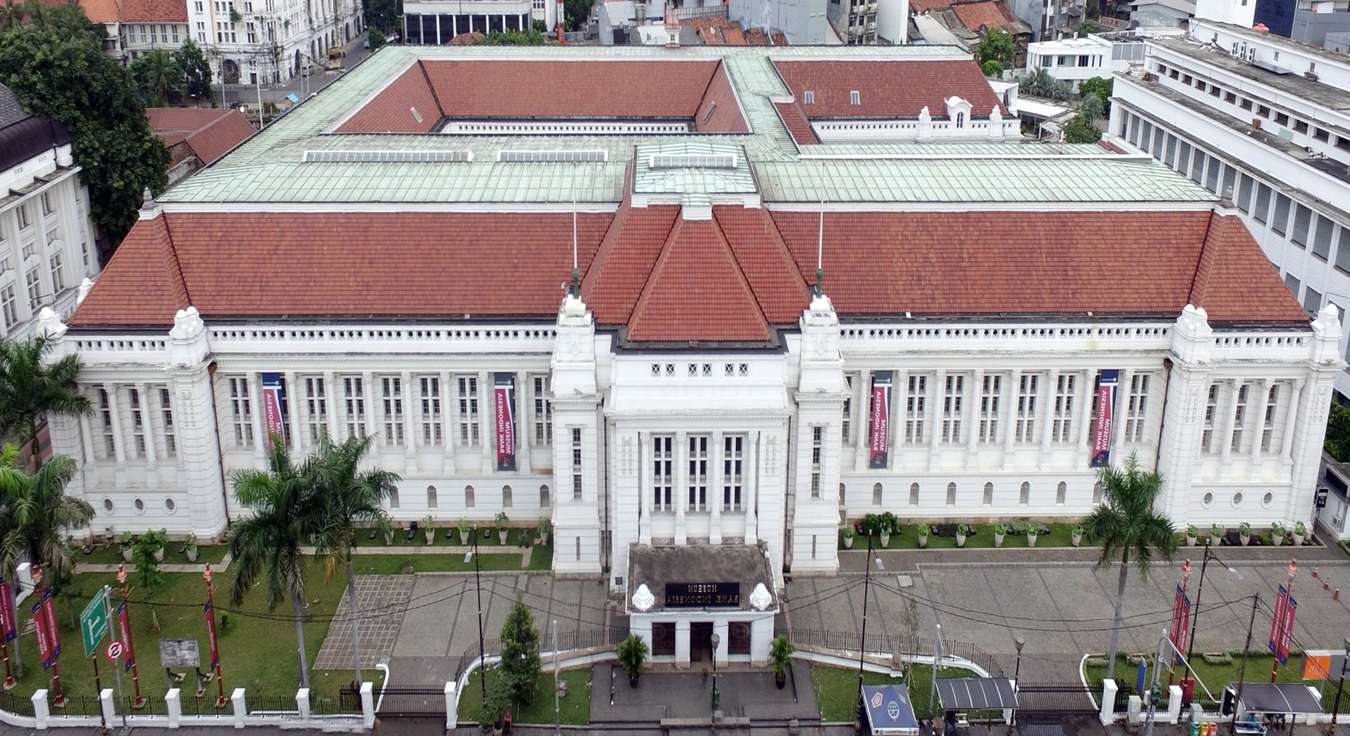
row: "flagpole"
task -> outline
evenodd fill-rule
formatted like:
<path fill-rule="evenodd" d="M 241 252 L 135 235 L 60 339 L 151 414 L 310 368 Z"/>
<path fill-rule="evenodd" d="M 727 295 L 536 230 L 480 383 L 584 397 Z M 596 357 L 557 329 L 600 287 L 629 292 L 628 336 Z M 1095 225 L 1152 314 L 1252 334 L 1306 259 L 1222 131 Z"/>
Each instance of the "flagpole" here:
<path fill-rule="evenodd" d="M 211 638 L 210 644 L 214 662 L 214 672 L 218 687 L 218 697 L 216 703 L 216 709 L 224 708 L 226 704 L 223 679 L 216 633 L 213 596 L 214 592 L 214 586 L 212 581 L 213 573 L 209 562 L 204 567 L 203 577 L 206 583 L 209 630 Z"/>
<path fill-rule="evenodd" d="M 129 587 L 126 583 L 128 578 L 124 563 L 119 563 L 116 575 L 116 579 L 120 587 L 119 594 L 121 598 L 119 609 L 119 628 L 121 624 L 121 620 L 125 620 L 125 629 L 122 633 L 122 638 L 127 651 L 125 656 L 129 658 L 134 693 L 133 697 L 132 708 L 138 710 L 146 706 L 146 700 L 141 694 L 138 669 L 138 663 L 134 655 L 128 600 L 129 594 Z"/>
<path fill-rule="evenodd" d="M 43 571 L 40 565 L 35 565 L 31 568 L 34 584 L 35 598 L 38 606 L 37 619 L 37 624 L 46 628 L 48 632 L 49 642 L 53 652 L 51 667 L 52 673 L 51 683 L 54 694 L 52 706 L 58 708 L 65 708 L 66 700 L 61 685 L 58 658 L 54 653 L 56 644 L 53 630 L 55 623 L 48 614 L 47 601 L 47 592 L 42 584 Z"/>
<path fill-rule="evenodd" d="M 11 669 L 8 642 L 10 633 L 14 631 L 17 636 L 13 594 L 10 585 L 0 579 L 0 596 L 4 596 L 0 603 L 0 607 L 5 608 L 5 620 L 0 622 L 0 656 L 3 660 L 5 675 L 3 686 L 4 690 L 12 690 L 17 684 Z"/>

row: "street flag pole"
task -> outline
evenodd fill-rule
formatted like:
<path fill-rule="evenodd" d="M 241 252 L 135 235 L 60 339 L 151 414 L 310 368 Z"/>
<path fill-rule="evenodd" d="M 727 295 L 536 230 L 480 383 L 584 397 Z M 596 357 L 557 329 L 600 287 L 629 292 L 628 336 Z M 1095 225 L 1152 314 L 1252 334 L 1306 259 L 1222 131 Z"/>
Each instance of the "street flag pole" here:
<path fill-rule="evenodd" d="M 126 662 L 124 667 L 130 670 L 133 684 L 133 697 L 131 708 L 138 710 L 144 708 L 147 702 L 141 693 L 138 669 L 132 635 L 128 604 L 129 588 L 127 584 L 127 574 L 124 564 L 119 563 L 116 575 L 116 579 L 119 585 L 119 594 L 121 599 L 118 607 L 116 623 L 125 651 Z"/>
<path fill-rule="evenodd" d="M 1295 559 L 1291 559 L 1288 568 L 1288 576 L 1285 588 L 1285 606 L 1277 608 L 1277 616 L 1275 637 L 1278 643 L 1286 627 L 1292 629 L 1284 619 L 1294 616 L 1290 605 L 1293 599 L 1293 585 L 1297 572 L 1297 563 Z M 1277 645 L 1276 655 L 1273 659 L 1270 680 L 1273 684 L 1277 680 L 1280 661 L 1281 649 L 1287 657 L 1287 649 Z"/>
<path fill-rule="evenodd" d="M 66 700 L 61 686 L 58 659 L 60 651 L 50 597 L 50 592 L 42 586 L 43 570 L 38 564 L 31 567 L 34 584 L 34 596 L 36 600 L 33 611 L 36 630 L 41 644 L 45 642 L 44 664 L 48 664 L 52 672 L 51 681 L 54 694 L 52 706 L 58 708 L 65 708 Z"/>
<path fill-rule="evenodd" d="M 117 710 L 121 711 L 122 728 L 121 733 L 125 734 L 129 732 L 127 721 L 127 710 L 122 683 L 120 663 L 110 654 L 115 648 L 109 645 L 110 661 L 113 666 L 118 705 Z M 104 585 L 102 591 L 103 603 L 107 620 L 112 621 L 111 597 L 110 586 Z M 109 638 L 113 642 L 119 642 L 119 637 L 110 626 Z M 125 650 L 125 642 L 121 646 Z M 97 654 L 94 659 L 97 663 Z"/>
<path fill-rule="evenodd" d="M 211 661 L 218 687 L 218 696 L 215 705 L 218 710 L 224 708 L 227 702 L 225 695 L 216 628 L 213 597 L 214 593 L 214 586 L 212 580 L 213 574 L 210 562 L 204 566 L 203 577 L 206 585 L 207 599 L 205 614 L 208 628 Z"/>
<path fill-rule="evenodd" d="M 14 688 L 17 684 L 11 668 L 8 642 L 15 639 L 17 635 L 13 593 L 8 581 L 0 579 L 0 656 L 3 660 L 5 675 L 3 687 L 6 691 Z"/>

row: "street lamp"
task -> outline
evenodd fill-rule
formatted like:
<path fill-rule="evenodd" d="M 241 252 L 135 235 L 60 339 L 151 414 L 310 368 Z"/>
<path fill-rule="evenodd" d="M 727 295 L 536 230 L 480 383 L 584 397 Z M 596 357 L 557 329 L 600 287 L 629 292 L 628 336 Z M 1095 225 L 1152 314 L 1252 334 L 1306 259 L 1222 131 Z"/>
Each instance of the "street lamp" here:
<path fill-rule="evenodd" d="M 1013 685 L 1014 699 L 1016 695 L 1020 673 L 1020 661 L 1023 649 L 1025 645 L 1025 640 L 1021 637 L 1017 637 L 1014 642 L 1016 653 L 1015 671 Z M 1014 725 L 1016 721 L 1016 712 L 1014 708 L 1012 720 Z"/>
<path fill-rule="evenodd" d="M 712 710 L 715 717 L 720 704 L 720 694 L 717 685 L 716 657 L 720 643 L 720 636 L 715 632 L 711 634 L 710 640 L 712 648 L 711 659 L 712 657 L 712 673 L 713 673 L 711 698 L 712 702 Z"/>
<path fill-rule="evenodd" d="M 1345 650 L 1342 660 L 1342 665 L 1339 678 L 1337 691 L 1332 710 L 1332 726 L 1336 725 L 1339 709 L 1339 705 L 1341 698 L 1347 670 L 1347 660 L 1350 660 L 1350 638 L 1346 638 L 1343 643 Z"/>
<path fill-rule="evenodd" d="M 1206 545 L 1203 549 L 1203 557 L 1194 605 L 1194 610 L 1186 657 L 1187 672 L 1182 680 L 1191 680 L 1190 669 L 1190 663 L 1193 653 L 1200 612 L 1201 598 L 1208 562 L 1213 559 L 1234 575 L 1238 575 L 1236 569 L 1221 560 L 1212 552 L 1210 547 Z"/>

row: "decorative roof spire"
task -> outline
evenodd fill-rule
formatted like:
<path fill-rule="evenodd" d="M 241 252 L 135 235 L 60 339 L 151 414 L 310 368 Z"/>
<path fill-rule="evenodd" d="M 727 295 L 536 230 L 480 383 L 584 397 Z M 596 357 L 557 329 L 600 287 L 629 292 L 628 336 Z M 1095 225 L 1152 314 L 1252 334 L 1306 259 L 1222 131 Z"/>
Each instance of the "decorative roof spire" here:
<path fill-rule="evenodd" d="M 819 298 L 823 293 L 823 221 L 824 213 L 822 200 L 820 204 L 818 228 L 818 243 L 817 266 L 815 274 L 815 283 L 813 289 L 813 295 Z"/>
<path fill-rule="evenodd" d="M 572 297 L 576 298 L 580 298 L 579 280 L 578 255 L 577 216 L 575 197 L 572 203 L 572 258 L 573 262 L 572 267 L 571 282 L 569 292 Z"/>

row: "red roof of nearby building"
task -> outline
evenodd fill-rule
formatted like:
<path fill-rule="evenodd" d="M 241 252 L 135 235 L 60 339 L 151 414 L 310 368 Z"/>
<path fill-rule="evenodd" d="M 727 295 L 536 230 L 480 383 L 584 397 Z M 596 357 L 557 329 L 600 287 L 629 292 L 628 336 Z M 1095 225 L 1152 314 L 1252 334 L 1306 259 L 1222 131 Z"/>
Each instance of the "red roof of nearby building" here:
<path fill-rule="evenodd" d="M 149 22 L 186 24 L 188 20 L 186 0 L 80 0 L 79 4 L 90 21 L 97 23 L 109 23 L 126 22 L 144 23 Z"/>
<path fill-rule="evenodd" d="M 792 92 L 806 117 L 811 120 L 861 118 L 897 119 L 916 118 L 924 106 L 935 120 L 946 116 L 945 100 L 952 96 L 963 98 L 972 104 L 972 117 L 985 118 L 997 106 L 1006 113 L 977 64 L 972 60 L 953 61 L 939 60 L 870 60 L 864 61 L 775 59 L 773 63 L 780 76 Z M 859 105 L 850 104 L 851 91 L 859 91 Z M 814 102 L 806 104 L 804 92 L 813 92 Z"/>
<path fill-rule="evenodd" d="M 797 145 L 820 144 L 819 139 L 799 105 L 793 102 L 775 102 L 774 106 L 785 127 Z"/>
<path fill-rule="evenodd" d="M 960 3 L 954 3 L 950 7 L 964 26 L 972 31 L 978 32 L 982 28 L 998 28 L 1012 33 L 1016 32 L 1012 18 L 1005 6 L 992 0 L 988 0 L 984 2 Z"/>
<path fill-rule="evenodd" d="M 571 270 L 571 219 L 568 213 L 387 213 L 171 213 L 137 223 L 70 322 L 77 327 L 167 326 L 176 310 L 192 304 L 206 317 L 553 317 Z M 946 316 L 1030 315 L 1174 318 L 1188 302 L 1205 308 L 1214 324 L 1307 323 L 1307 317 L 1237 217 L 1207 212 L 881 212 L 833 211 L 824 216 L 825 289 L 841 316 L 927 315 Z M 792 325 L 808 303 L 807 284 L 815 277 L 818 213 L 714 206 L 712 220 L 684 220 L 677 205 L 632 208 L 626 202 L 616 213 L 579 215 L 579 262 L 584 273 L 583 296 L 602 326 L 625 327 L 631 342 L 756 342 L 768 339 L 767 325 Z"/>
<path fill-rule="evenodd" d="M 254 133 L 254 128 L 240 111 L 233 109 L 204 108 L 147 108 L 146 113 L 151 129 L 166 147 L 170 148 L 184 141 L 204 166 L 211 164 Z"/>
<path fill-rule="evenodd" d="M 953 0 L 910 0 L 909 6 L 912 12 L 917 13 L 923 13 L 935 10 L 939 10 L 947 8 L 951 6 Z"/>

